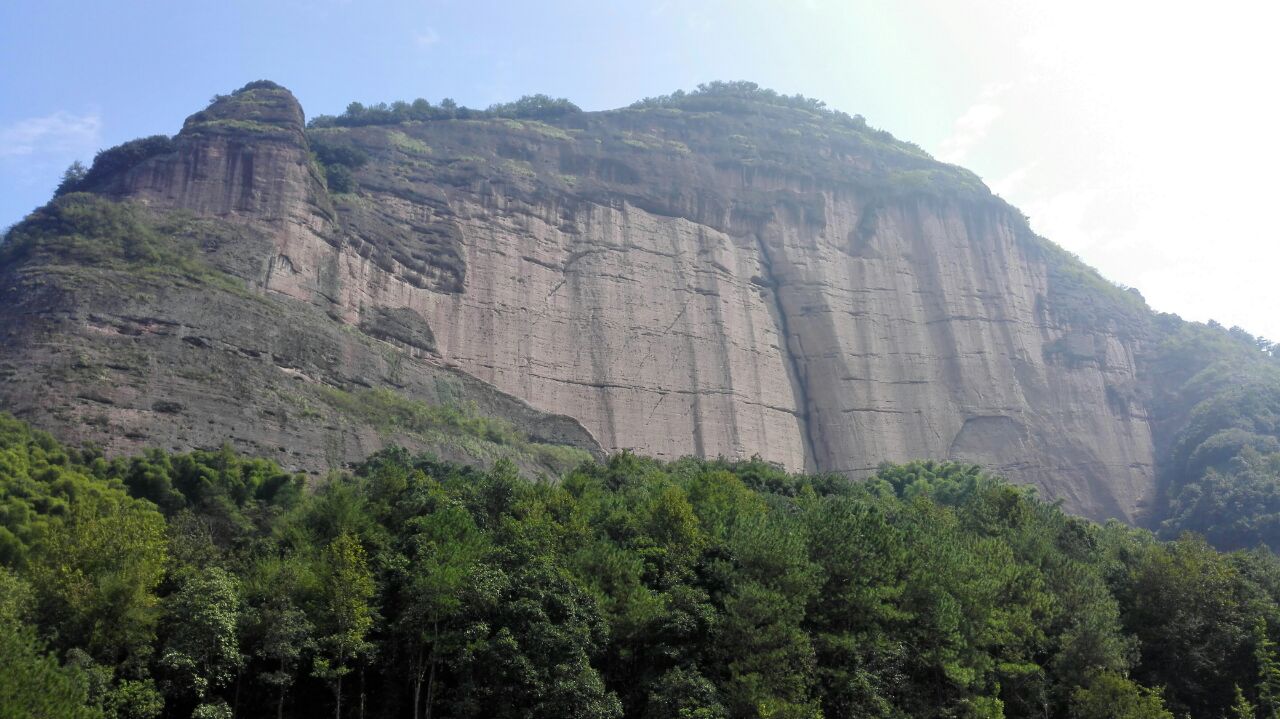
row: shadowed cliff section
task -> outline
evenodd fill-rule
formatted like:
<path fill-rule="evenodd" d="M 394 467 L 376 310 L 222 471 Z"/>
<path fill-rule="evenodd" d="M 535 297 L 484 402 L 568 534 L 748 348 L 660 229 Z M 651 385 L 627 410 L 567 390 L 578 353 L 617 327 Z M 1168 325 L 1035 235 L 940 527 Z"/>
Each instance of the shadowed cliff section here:
<path fill-rule="evenodd" d="M 421 102 L 360 109 L 304 125 L 302 109 L 284 88 L 259 81 L 193 115 L 176 138 L 151 138 L 104 153 L 81 184 L 14 231 L 19 245 L 48 216 L 91 202 L 130 207 L 157 236 L 178 241 L 192 268 L 178 281 L 124 266 L 109 281 L 74 258 L 58 263 L 15 253 L 4 269 L 6 287 L 25 298 L 4 315 L 4 330 L 17 336 L 4 361 L 17 369 L 0 391 L 17 412 L 70 438 L 197 446 L 227 434 L 259 452 L 291 455 L 293 445 L 323 446 L 336 463 L 403 435 L 429 445 L 458 429 L 471 455 L 536 454 L 557 443 L 590 451 L 632 449 L 662 458 L 760 456 L 788 467 L 866 477 L 882 462 L 924 457 L 979 462 L 1094 518 L 1158 519 L 1170 473 L 1164 460 L 1191 413 L 1157 385 L 1165 336 L 1178 326 L 1029 230 L 1026 220 L 962 168 L 946 165 L 856 118 L 740 83 L 722 83 L 608 112 L 582 112 L 566 102 L 537 97 L 484 111 Z M 94 376 L 48 384 L 68 398 L 45 409 L 36 400 L 41 372 L 75 376 L 82 364 Z M 121 336 L 133 337 L 134 360 L 112 359 Z M 42 239 L 84 235 L 72 222 Z M 1177 369 L 1183 383 L 1208 359 Z M 69 361 L 68 348 L 94 356 Z M 427 407 L 400 407 L 397 396 Z"/>

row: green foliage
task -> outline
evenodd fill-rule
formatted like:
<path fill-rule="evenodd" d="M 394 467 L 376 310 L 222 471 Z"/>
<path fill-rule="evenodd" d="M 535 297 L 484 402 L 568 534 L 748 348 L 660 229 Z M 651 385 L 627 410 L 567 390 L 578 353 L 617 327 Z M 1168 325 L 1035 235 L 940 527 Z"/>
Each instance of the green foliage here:
<path fill-rule="evenodd" d="M 385 432 L 405 432 L 446 442 L 460 442 L 476 457 L 513 455 L 558 467 L 571 467 L 591 457 L 585 451 L 561 445 L 555 445 L 532 441 L 507 421 L 481 414 L 473 404 L 460 405 L 455 403 L 431 404 L 415 400 L 385 389 L 370 389 L 351 392 L 329 387 L 317 389 L 326 403 L 348 416 L 355 417 Z"/>
<path fill-rule="evenodd" d="M 1228 719 L 1256 719 L 1256 709 L 1252 703 L 1246 698 L 1238 685 L 1235 687 L 1236 697 L 1229 714 L 1227 715 Z"/>
<path fill-rule="evenodd" d="M 1116 582 L 1116 593 L 1123 611 L 1125 626 L 1139 639 L 1140 655 L 1132 676 L 1150 686 L 1164 686 L 1171 706 L 1201 717 L 1223 711 L 1232 703 L 1235 680 L 1254 673 L 1252 652 L 1257 614 L 1252 602 L 1255 589 L 1243 582 L 1238 569 L 1198 538 L 1189 536 L 1169 544 L 1150 544 L 1134 549 L 1124 577 Z M 1169 673 L 1169 667 L 1179 667 L 1177 673 Z"/>
<path fill-rule="evenodd" d="M 0 691 L 58 704 L 66 716 L 318 716 L 409 716 L 498 717 L 552 716 L 717 719 L 728 717 L 1219 717 L 1253 710 L 1272 717 L 1279 692 L 1280 560 L 1264 551 L 1223 555 L 1193 537 L 1165 544 L 1143 531 L 1082 521 L 968 465 L 928 462 L 884 466 L 867 482 L 793 475 L 758 460 L 660 462 L 626 453 L 577 467 L 556 484 L 522 479 L 508 460 L 483 471 L 391 449 L 309 488 L 271 464 L 221 451 L 114 459 L 68 449 L 12 420 L 0 418 L 0 506 L 8 541 L 0 585 L 0 646 Z"/>
<path fill-rule="evenodd" d="M 510 118 L 549 119 L 582 112 L 579 107 L 565 98 L 552 98 L 544 94 L 524 95 L 514 102 L 495 104 L 486 109 L 488 116 Z"/>
<path fill-rule="evenodd" d="M 152 157 L 177 151 L 177 145 L 172 138 L 160 134 L 133 140 L 97 153 L 91 167 L 87 170 L 77 161 L 66 171 L 55 193 L 55 197 L 74 192 L 88 191 L 98 189 L 107 181 L 124 173 Z"/>
<path fill-rule="evenodd" d="M 312 675 L 330 683 L 335 696 L 335 717 L 341 717 L 344 678 L 352 672 L 352 664 L 374 649 L 367 637 L 375 618 L 370 603 L 375 591 L 374 581 L 368 567 L 364 548 L 354 535 L 344 531 L 324 548 L 320 563 L 320 583 L 318 623 L 320 635 L 317 641 L 320 651 L 314 660 Z"/>
<path fill-rule="evenodd" d="M 149 653 L 158 616 L 155 591 L 163 577 L 166 554 L 163 517 L 149 503 L 110 493 L 72 499 L 65 514 L 50 524 L 42 537 L 28 570 L 40 602 L 42 624 L 57 627 L 57 643 L 65 648 L 82 647 L 97 661 L 110 664 L 139 659 Z"/>
<path fill-rule="evenodd" d="M 88 173 L 88 169 L 79 160 L 75 160 L 64 172 L 60 182 L 54 192 L 55 197 L 75 191 L 83 182 Z"/>
<path fill-rule="evenodd" d="M 1075 719 L 1173 719 L 1174 715 L 1165 708 L 1159 692 L 1139 686 L 1120 675 L 1112 673 L 1103 673 L 1094 677 L 1088 686 L 1076 690 L 1072 697 L 1071 716 Z"/>
<path fill-rule="evenodd" d="M 191 715 L 192 719 L 231 719 L 235 716 L 232 708 L 224 701 L 215 701 L 217 702 L 203 704 L 199 705 L 193 710 Z"/>
<path fill-rule="evenodd" d="M 632 104 L 633 110 L 658 107 L 671 107 L 689 110 L 745 110 L 754 105 L 764 104 L 801 110 L 814 114 L 832 116 L 861 129 L 866 127 L 865 120 L 860 116 L 850 116 L 828 109 L 823 101 L 798 95 L 787 96 L 768 88 L 762 88 L 752 81 L 714 81 L 701 84 L 692 92 L 677 91 L 669 95 L 647 98 Z"/>
<path fill-rule="evenodd" d="M 1238 453 L 1231 457 L 1224 468 L 1209 467 L 1200 479 L 1182 486 L 1170 502 L 1169 517 L 1163 524 L 1171 532 L 1190 531 L 1202 534 L 1215 546 L 1226 549 L 1248 548 L 1261 543 L 1271 547 L 1280 547 L 1280 452 L 1264 455 L 1247 445 L 1235 448 Z"/>
<path fill-rule="evenodd" d="M 238 95 L 255 90 L 284 90 L 284 87 L 272 81 L 263 79 L 250 82 L 233 92 L 233 95 Z"/>
<path fill-rule="evenodd" d="M 323 170 L 329 190 L 336 193 L 347 193 L 354 192 L 358 186 L 353 173 L 368 162 L 369 156 L 362 150 L 353 146 L 326 142 L 322 137 L 313 137 L 310 144 L 316 160 Z"/>
<path fill-rule="evenodd" d="M 0 247 L 0 263 L 36 259 L 55 264 L 106 270 L 123 270 L 133 275 L 174 278 L 211 285 L 243 293 L 243 284 L 204 262 L 192 237 L 200 232 L 201 222 L 182 214 L 155 215 L 135 203 L 113 201 L 93 194 L 74 192 L 56 198 L 11 229 Z"/>
<path fill-rule="evenodd" d="M 189 122 L 184 128 L 184 132 L 190 134 L 246 134 L 257 135 L 264 138 L 275 138 L 286 139 L 291 136 L 289 130 L 273 123 L 232 117 L 204 119 L 198 122 Z"/>
<path fill-rule="evenodd" d="M 89 492 L 111 490 L 93 484 L 81 467 L 75 467 L 73 457 L 46 433 L 31 430 L 28 426 L 6 415 L 0 414 L 0 565 L 22 568 L 34 557 L 34 547 L 50 530 L 50 526 L 67 513 L 71 499 Z"/>
<path fill-rule="evenodd" d="M 729 714 L 721 702 L 715 685 L 694 670 L 687 670 L 677 667 L 663 675 L 654 685 L 650 693 L 644 719 L 728 719 Z"/>
<path fill-rule="evenodd" d="M 1172 537 L 1186 531 L 1200 532 L 1219 548 L 1230 549 L 1263 545 L 1280 549 L 1280 363 L 1270 343 L 1236 328 L 1225 330 L 1220 326 L 1182 322 L 1174 317 L 1161 316 L 1162 340 L 1152 354 L 1151 371 L 1165 379 L 1153 398 L 1153 413 L 1166 418 L 1173 441 L 1162 471 L 1170 500 L 1161 527 L 1163 536 Z"/>
<path fill-rule="evenodd" d="M 1254 659 L 1257 666 L 1257 709 L 1262 719 L 1274 719 L 1280 715 L 1280 656 L 1277 656 L 1276 643 L 1269 638 L 1267 623 L 1259 619 L 1254 626 Z M 1237 707 L 1241 704 L 1240 692 L 1237 687 Z"/>
<path fill-rule="evenodd" d="M 806 116 L 830 123 L 841 130 L 863 136 L 871 143 L 922 158 L 929 158 L 927 154 L 914 144 L 897 140 L 887 131 L 871 128 L 863 117 L 828 108 L 823 101 L 797 94 L 788 96 L 748 81 L 715 81 L 701 84 L 693 91 L 677 91 L 669 95 L 646 98 L 631 104 L 630 110 L 672 109 L 687 112 L 724 112 L 738 114 L 757 114 L 763 106 L 795 111 L 802 117 Z M 804 133 L 797 131 L 791 134 L 799 140 Z"/>
<path fill-rule="evenodd" d="M 483 111 L 459 106 L 453 101 L 447 98 L 438 105 L 433 105 L 425 99 L 419 98 L 411 103 L 402 101 L 366 106 L 358 102 L 350 103 L 343 114 L 336 116 L 320 115 L 313 118 L 307 125 L 312 128 L 341 127 L 356 127 L 374 125 L 391 125 L 415 122 L 460 119 L 508 118 L 551 119 L 581 112 L 580 108 L 565 98 L 552 98 L 544 94 L 525 95 L 514 102 L 495 104 Z"/>
<path fill-rule="evenodd" d="M 220 541 L 231 542 L 252 531 L 254 520 L 270 508 L 287 508 L 297 502 L 303 491 L 304 476 L 285 472 L 272 461 L 242 457 L 226 446 L 219 450 L 172 454 L 151 450 L 131 458 L 120 458 L 96 467 L 99 474 L 124 485 L 133 496 L 149 500 L 170 518 L 185 510 L 198 512 L 204 528 Z"/>
<path fill-rule="evenodd" d="M 65 260 L 96 264 L 118 261 L 133 264 L 155 264 L 174 259 L 165 239 L 144 218 L 140 209 L 131 205 L 113 202 L 89 194 L 77 193 L 60 197 L 32 214 L 11 231 L 12 236 L 5 246 L 5 251 L 18 260 L 30 253 L 39 252 Z"/>
<path fill-rule="evenodd" d="M 0 565 L 0 717 L 72 717 L 77 719 L 102 716 L 90 707 L 83 676 L 73 667 L 61 667 L 54 656 L 48 654 L 28 621 L 33 605 L 33 595 L 30 587 L 22 578 Z"/>
<path fill-rule="evenodd" d="M 1026 246 L 1044 259 L 1048 272 L 1049 305 L 1060 320 L 1071 327 L 1088 328 L 1111 327 L 1125 333 L 1139 332 L 1150 314 L 1145 301 L 1137 291 L 1118 285 L 1102 276 L 1097 270 L 1086 264 L 1077 256 L 1032 232 L 1025 218 L 1019 213 L 1018 229 Z M 1081 358 L 1093 362 L 1093 357 Z"/>
<path fill-rule="evenodd" d="M 220 567 L 209 567 L 198 573 L 188 573 L 179 578 L 179 588 L 165 601 L 167 639 L 158 664 L 171 678 L 173 693 L 203 699 L 213 691 L 229 684 L 244 662 L 238 648 L 237 630 L 240 612 L 238 581 Z"/>
<path fill-rule="evenodd" d="M 55 717 L 62 719 L 94 719 L 103 717 L 102 712 L 91 706 L 82 677 L 74 668 L 60 667 L 54 656 L 45 652 L 31 627 L 0 623 L 0 717 L 16 719 Z"/>

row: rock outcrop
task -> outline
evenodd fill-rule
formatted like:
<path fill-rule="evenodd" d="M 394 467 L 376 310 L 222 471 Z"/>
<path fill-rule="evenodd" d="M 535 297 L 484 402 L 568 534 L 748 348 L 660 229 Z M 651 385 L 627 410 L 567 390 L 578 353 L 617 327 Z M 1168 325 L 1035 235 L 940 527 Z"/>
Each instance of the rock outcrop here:
<path fill-rule="evenodd" d="M 487 396 L 483 410 L 514 422 L 532 440 L 655 455 L 760 456 L 791 468 L 865 476 L 881 461 L 933 458 L 981 462 L 1088 516 L 1138 519 L 1156 492 L 1153 443 L 1139 367 L 1144 307 L 1029 231 L 1024 219 L 963 170 L 947 166 L 852 119 L 750 100 L 715 110 L 666 105 L 538 120 L 494 117 L 303 130 L 301 109 L 285 90 L 261 86 L 219 100 L 187 121 L 172 152 L 148 158 L 89 191 L 150 208 L 216 220 L 220 231 L 200 242 L 203 261 L 245 282 L 245 295 L 186 287 L 181 298 L 126 299 L 103 283 L 68 304 L 66 282 L 31 262 L 6 270 L 7 286 L 58 300 L 31 300 L 0 318 L 11 337 L 4 360 L 15 366 L 60 345 L 96 353 L 124 336 L 154 336 L 147 366 L 119 384 L 121 396 L 92 410 L 148 440 L 179 446 L 214 441 L 220 431 L 300 463 L 310 448 L 347 437 L 330 455 L 345 458 L 380 444 L 365 418 L 332 419 L 333 401 L 319 423 L 284 424 L 272 407 L 231 411 L 238 395 L 264 396 L 299 382 L 342 388 L 389 387 L 428 403 Z M 77 409 L 58 421 L 33 389 L 55 360 L 9 377 L 0 399 L 44 425 L 72 426 L 86 415 Z M 326 173 L 347 175 L 345 193 L 326 187 Z M 179 379 L 191 368 L 209 369 L 217 379 Z M 188 408 L 189 428 L 177 431 L 172 418 Z M 350 158 L 322 167 L 313 153 Z M 101 438 L 82 423 L 83 438 Z"/>
<path fill-rule="evenodd" d="M 545 413 L 451 366 L 433 353 L 434 339 L 426 321 L 408 308 L 369 307 L 367 313 L 339 313 L 334 302 L 295 302 L 303 277 L 317 294 L 345 284 L 337 274 L 344 245 L 321 173 L 304 139 L 302 110 L 288 91 L 268 86 L 221 99 L 189 120 L 170 148 L 85 189 L 93 193 L 61 197 L 29 218 L 4 247 L 0 331 L 7 338 L 0 353 L 0 407 L 72 441 L 97 443 L 113 453 L 135 452 L 151 446 L 180 450 L 232 442 L 242 450 L 280 460 L 284 467 L 317 472 L 363 458 L 390 443 L 431 450 L 445 459 L 486 463 L 506 456 L 529 471 L 560 471 L 602 450 L 576 419 Z M 140 235 L 153 240 L 141 251 L 130 251 Z M 121 252 L 102 252 L 100 246 L 119 241 Z"/>

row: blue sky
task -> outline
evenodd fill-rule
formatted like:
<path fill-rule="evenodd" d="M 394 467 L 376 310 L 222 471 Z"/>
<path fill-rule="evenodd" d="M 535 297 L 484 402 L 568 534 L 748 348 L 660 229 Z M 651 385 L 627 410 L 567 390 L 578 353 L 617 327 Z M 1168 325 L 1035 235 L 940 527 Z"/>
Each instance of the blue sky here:
<path fill-rule="evenodd" d="M 68 163 L 137 136 L 177 132 L 183 119 L 218 94 L 263 77 L 292 88 L 309 115 L 339 112 L 348 102 L 447 97 L 479 107 L 536 92 L 568 97 L 586 109 L 610 108 L 714 79 L 748 79 L 783 92 L 808 94 L 919 144 L 937 157 L 969 167 L 1030 216 L 1034 227 L 1120 282 L 1140 288 L 1154 307 L 1200 320 L 1211 318 L 1280 340 L 1280 301 L 1271 270 L 1280 265 L 1280 234 L 1269 214 L 1280 188 L 1280 119 L 1271 76 L 1280 59 L 1269 34 L 1280 14 L 1265 3 L 1229 0 L 1197 5 L 1090 0 L 1054 4 L 1008 0 L 651 0 L 647 2 L 388 0 L 224 0 L 214 3 L 182 0 L 7 0 L 0 10 L 0 228 L 44 202 Z"/>

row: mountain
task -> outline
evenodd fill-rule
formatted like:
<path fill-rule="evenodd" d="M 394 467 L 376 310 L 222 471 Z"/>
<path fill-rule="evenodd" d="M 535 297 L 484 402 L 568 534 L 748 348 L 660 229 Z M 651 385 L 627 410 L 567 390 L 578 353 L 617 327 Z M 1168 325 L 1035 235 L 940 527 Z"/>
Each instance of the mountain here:
<path fill-rule="evenodd" d="M 223 443 L 314 473 L 352 462 L 391 442 L 433 450 L 448 459 L 488 462 L 507 456 L 529 471 L 557 472 L 584 458 L 627 449 L 666 460 L 685 455 L 763 458 L 791 469 L 866 477 L 882 462 L 927 458 L 977 462 L 1089 517 L 1153 523 L 1177 512 L 1203 515 L 1204 476 L 1280 449 L 1280 368 L 1269 345 L 1246 334 L 1153 313 L 1135 291 L 1119 288 L 1029 229 L 1026 219 L 964 169 L 942 163 L 854 117 L 742 83 L 718 83 L 614 111 L 590 113 L 540 95 L 483 112 L 423 102 L 363 108 L 305 123 L 301 106 L 285 88 L 259 80 L 193 114 L 175 137 L 146 138 L 100 153 L 92 168 L 11 231 L 0 249 L 0 406 L 67 441 L 99 443 L 114 454 L 155 446 L 177 451 Z"/>

